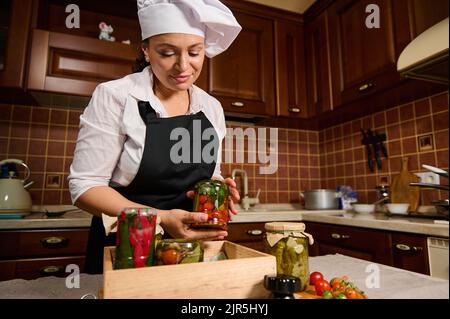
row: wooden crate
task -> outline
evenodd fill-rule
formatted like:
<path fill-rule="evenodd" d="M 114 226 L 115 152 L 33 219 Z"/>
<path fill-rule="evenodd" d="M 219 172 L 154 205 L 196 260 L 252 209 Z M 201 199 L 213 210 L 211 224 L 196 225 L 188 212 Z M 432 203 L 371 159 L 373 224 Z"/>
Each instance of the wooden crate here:
<path fill-rule="evenodd" d="M 219 298 L 228 299 L 255 298 L 268 298 L 270 294 L 264 287 L 263 283 L 265 274 L 276 274 L 276 257 L 227 241 L 203 241 L 205 261 L 223 251 L 229 259 L 225 260 L 185 264 L 156 266 L 132 269 L 122 269 L 114 270 L 112 262 L 116 247 L 105 247 L 104 254 L 103 298 L 135 298 L 182 299 L 186 298 L 195 299 Z"/>

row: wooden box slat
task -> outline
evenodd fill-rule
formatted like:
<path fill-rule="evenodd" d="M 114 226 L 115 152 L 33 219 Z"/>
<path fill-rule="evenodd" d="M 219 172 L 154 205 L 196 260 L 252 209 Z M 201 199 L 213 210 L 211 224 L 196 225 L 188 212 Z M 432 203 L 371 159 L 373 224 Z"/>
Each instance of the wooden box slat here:
<path fill-rule="evenodd" d="M 203 243 L 205 260 L 223 250 L 229 259 L 225 260 L 197 263 L 147 267 L 135 269 L 126 269 L 114 270 L 112 262 L 115 247 L 106 247 L 104 251 L 104 275 L 103 298 L 113 298 L 182 299 L 186 298 L 195 299 L 219 298 L 223 299 L 268 298 L 270 294 L 264 287 L 263 282 L 265 274 L 272 275 L 276 273 L 276 257 L 239 245 L 226 241 L 207 241 Z"/>

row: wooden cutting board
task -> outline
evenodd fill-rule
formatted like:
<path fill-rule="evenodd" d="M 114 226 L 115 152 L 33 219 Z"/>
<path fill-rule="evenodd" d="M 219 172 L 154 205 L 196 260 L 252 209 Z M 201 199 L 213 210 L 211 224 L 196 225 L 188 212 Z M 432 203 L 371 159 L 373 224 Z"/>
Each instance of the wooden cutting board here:
<path fill-rule="evenodd" d="M 321 296 L 318 296 L 315 291 L 315 289 L 313 285 L 309 285 L 305 291 L 294 293 L 295 300 L 296 299 L 321 299 Z"/>
<path fill-rule="evenodd" d="M 408 169 L 408 162 L 409 157 L 402 158 L 401 170 L 400 174 L 393 177 L 390 189 L 390 203 L 410 203 L 409 212 L 415 212 L 419 204 L 420 194 L 420 189 L 416 187 L 409 186 L 409 183 L 414 182 L 419 182 L 419 177 L 412 173 Z"/>

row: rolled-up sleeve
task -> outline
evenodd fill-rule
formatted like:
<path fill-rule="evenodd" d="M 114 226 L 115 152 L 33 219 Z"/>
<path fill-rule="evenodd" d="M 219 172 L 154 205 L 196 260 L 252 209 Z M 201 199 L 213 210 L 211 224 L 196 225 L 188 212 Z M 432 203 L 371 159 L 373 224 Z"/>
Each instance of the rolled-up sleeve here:
<path fill-rule="evenodd" d="M 122 132 L 121 127 L 124 101 L 120 99 L 115 91 L 101 83 L 95 90 L 90 101 L 88 106 L 80 117 L 80 127 L 73 159 L 70 169 L 70 173 L 68 178 L 71 197 L 73 203 L 85 192 L 92 187 L 101 186 L 108 186 L 113 172 L 120 157 L 125 139 L 125 135 Z"/>

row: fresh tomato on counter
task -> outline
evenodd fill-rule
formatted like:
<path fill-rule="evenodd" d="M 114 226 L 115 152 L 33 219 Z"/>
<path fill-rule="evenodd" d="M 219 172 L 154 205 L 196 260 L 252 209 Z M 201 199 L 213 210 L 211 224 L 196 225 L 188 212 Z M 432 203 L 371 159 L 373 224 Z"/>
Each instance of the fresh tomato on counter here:
<path fill-rule="evenodd" d="M 330 284 L 327 280 L 323 279 L 319 279 L 321 280 L 316 281 L 315 286 L 314 284 L 315 290 L 317 295 L 322 296 L 325 290 L 326 291 L 331 291 L 332 289 Z"/>
<path fill-rule="evenodd" d="M 323 274 L 317 271 L 310 273 L 310 277 L 309 279 L 310 285 L 315 285 L 317 281 L 318 281 L 325 278 L 324 277 Z"/>

